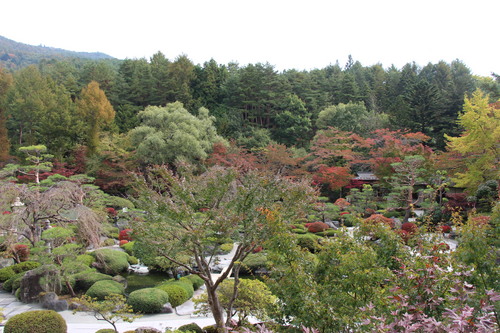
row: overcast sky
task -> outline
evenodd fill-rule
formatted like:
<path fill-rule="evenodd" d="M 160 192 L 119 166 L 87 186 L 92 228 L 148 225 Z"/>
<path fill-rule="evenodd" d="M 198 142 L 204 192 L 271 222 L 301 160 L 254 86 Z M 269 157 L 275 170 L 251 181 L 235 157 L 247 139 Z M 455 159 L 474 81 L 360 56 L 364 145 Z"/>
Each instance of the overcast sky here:
<path fill-rule="evenodd" d="M 349 0 L 251 0 L 162 0 L 89 0 L 83 1 L 61 0 L 13 0 L 1 2 L 0 35 L 23 43 L 56 47 L 76 51 L 103 52 L 119 59 L 149 57 L 160 50 L 171 60 L 184 53 L 195 63 L 202 63 L 213 58 L 222 65 L 235 60 L 241 65 L 260 62 L 270 62 L 277 70 L 322 68 L 337 61 L 343 66 L 349 54 L 366 66 L 380 63 L 386 68 L 393 64 L 400 69 L 407 62 L 415 61 L 420 67 L 430 62 L 462 60 L 474 74 L 488 76 L 493 72 L 500 73 L 499 21 L 500 0 L 477 0 L 473 1 L 455 0 Z"/>

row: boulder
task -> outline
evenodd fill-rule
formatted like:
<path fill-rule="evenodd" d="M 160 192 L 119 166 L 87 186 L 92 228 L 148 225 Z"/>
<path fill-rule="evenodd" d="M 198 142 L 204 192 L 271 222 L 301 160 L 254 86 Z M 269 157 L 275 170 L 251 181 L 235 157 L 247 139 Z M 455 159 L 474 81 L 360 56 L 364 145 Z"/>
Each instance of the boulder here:
<path fill-rule="evenodd" d="M 327 222 L 324 223 L 330 227 L 328 228 L 335 230 L 339 228 L 337 227 L 339 226 L 335 225 L 334 221 L 327 221 Z M 335 221 L 335 222 L 339 222 L 337 221 Z"/>
<path fill-rule="evenodd" d="M 113 277 L 113 281 L 115 281 L 122 284 L 124 287 L 126 289 L 128 285 L 128 282 L 126 278 L 120 275 L 117 275 Z"/>
<path fill-rule="evenodd" d="M 49 293 L 42 293 L 42 296 L 40 296 L 40 302 L 42 306 L 43 307 L 47 309 L 57 311 L 57 312 L 62 311 L 68 310 L 68 304 L 66 300 L 59 300 L 59 299 L 56 293 L 52 292 L 47 292 Z"/>
<path fill-rule="evenodd" d="M 174 310 L 170 303 L 165 303 L 167 304 L 164 304 L 160 312 L 161 313 L 173 313 L 174 311 Z"/>
<path fill-rule="evenodd" d="M 59 276 L 57 268 L 50 266 L 42 266 L 37 269 L 29 271 L 22 278 L 20 285 L 19 298 L 22 302 L 26 303 L 39 302 L 40 293 L 45 292 L 51 292 L 60 293 L 61 289 L 61 285 L 59 280 Z"/>

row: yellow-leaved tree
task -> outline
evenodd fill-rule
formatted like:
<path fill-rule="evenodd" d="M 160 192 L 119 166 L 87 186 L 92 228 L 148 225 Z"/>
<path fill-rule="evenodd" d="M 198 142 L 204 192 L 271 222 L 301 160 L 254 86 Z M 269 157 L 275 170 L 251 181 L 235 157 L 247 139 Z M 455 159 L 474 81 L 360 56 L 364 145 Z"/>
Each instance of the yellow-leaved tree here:
<path fill-rule="evenodd" d="M 90 152 L 94 152 L 99 142 L 99 136 L 100 132 L 103 127 L 112 123 L 115 117 L 115 111 L 106 96 L 104 91 L 100 89 L 99 84 L 95 81 L 91 81 L 87 86 L 82 89 L 80 97 L 77 101 L 77 110 L 86 127 L 86 142 Z"/>
<path fill-rule="evenodd" d="M 458 123 L 465 130 L 460 137 L 451 137 L 446 135 L 449 149 L 462 155 L 466 166 L 466 171 L 456 173 L 453 179 L 458 187 L 464 187 L 471 193 L 477 190 L 478 186 L 488 180 L 500 180 L 500 102 L 489 104 L 489 96 L 477 89 L 470 98 L 466 97 L 464 104 L 463 111 L 459 116 Z"/>

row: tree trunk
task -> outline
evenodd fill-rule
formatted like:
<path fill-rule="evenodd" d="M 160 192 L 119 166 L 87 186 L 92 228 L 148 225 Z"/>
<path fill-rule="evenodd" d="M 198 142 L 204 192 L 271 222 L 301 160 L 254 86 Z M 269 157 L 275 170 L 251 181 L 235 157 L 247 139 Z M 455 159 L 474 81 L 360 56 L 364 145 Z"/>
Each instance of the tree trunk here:
<path fill-rule="evenodd" d="M 213 286 L 208 286 L 207 284 L 207 293 L 210 307 L 216 323 L 217 331 L 220 333 L 226 333 L 228 332 L 225 324 L 224 317 L 224 311 L 220 303 L 219 299 Z"/>

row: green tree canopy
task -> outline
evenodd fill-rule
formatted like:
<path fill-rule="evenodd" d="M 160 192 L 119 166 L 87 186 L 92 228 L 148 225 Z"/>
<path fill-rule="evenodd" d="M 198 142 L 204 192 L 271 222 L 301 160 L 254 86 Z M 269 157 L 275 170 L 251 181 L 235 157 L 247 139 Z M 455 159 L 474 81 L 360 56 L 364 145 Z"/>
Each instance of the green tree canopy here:
<path fill-rule="evenodd" d="M 137 150 L 137 156 L 145 162 L 157 164 L 172 163 L 179 158 L 183 158 L 192 161 L 206 158 L 214 143 L 224 141 L 217 133 L 213 124 L 214 118 L 209 115 L 209 111 L 203 107 L 198 110 L 198 117 L 189 113 L 180 102 L 177 102 L 168 104 L 164 107 L 150 106 L 138 114 L 142 124 L 130 131 L 130 136 L 132 143 Z"/>

